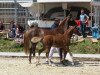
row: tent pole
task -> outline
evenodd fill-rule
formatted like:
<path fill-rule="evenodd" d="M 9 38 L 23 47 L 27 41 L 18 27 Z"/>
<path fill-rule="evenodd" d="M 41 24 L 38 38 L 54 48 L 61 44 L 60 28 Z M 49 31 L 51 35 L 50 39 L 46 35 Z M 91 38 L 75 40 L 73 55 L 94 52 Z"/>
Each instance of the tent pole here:
<path fill-rule="evenodd" d="M 39 12 L 39 7 L 40 9 L 39 4 L 38 2 L 38 21 L 39 19 L 39 15 L 40 17 Z"/>
<path fill-rule="evenodd" d="M 91 2 L 92 4 L 92 0 L 91 1 L 90 5 L 91 4 L 90 6 L 91 10 L 91 26 L 92 28 L 92 24 L 93 18 L 92 20 L 93 14 L 92 15 L 93 11 L 92 12 L 93 8 Z"/>

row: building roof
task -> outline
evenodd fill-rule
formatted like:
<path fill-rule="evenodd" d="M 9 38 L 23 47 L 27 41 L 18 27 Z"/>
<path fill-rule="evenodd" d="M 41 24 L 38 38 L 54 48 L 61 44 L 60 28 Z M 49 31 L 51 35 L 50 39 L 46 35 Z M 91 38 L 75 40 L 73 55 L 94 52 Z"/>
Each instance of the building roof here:
<path fill-rule="evenodd" d="M 8 3 L 17 2 L 24 3 L 22 2 L 26 3 L 33 2 L 33 0 L 0 0 L 0 3 Z"/>
<path fill-rule="evenodd" d="M 91 0 L 37 0 L 37 2 L 44 3 L 45 3 L 48 2 L 46 3 L 51 2 L 91 2 Z"/>
<path fill-rule="evenodd" d="M 25 2 L 23 3 L 30 2 L 36 2 L 41 3 L 45 3 L 54 2 L 52 3 L 57 2 L 90 2 L 92 0 L 0 0 L 0 2 L 16 2 L 14 1 L 21 3 Z"/>

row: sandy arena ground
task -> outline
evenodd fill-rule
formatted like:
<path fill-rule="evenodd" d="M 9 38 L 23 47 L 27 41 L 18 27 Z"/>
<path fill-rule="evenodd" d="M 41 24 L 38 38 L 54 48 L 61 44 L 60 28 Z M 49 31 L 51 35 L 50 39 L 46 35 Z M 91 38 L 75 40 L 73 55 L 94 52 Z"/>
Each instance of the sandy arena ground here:
<path fill-rule="evenodd" d="M 34 62 L 34 59 L 32 59 L 32 64 L 29 64 L 28 59 L 26 58 L 8 58 L 0 57 L 0 75 L 100 75 L 100 62 L 98 61 L 84 61 L 78 62 L 80 61 L 75 61 L 75 66 L 71 66 L 70 64 L 67 66 L 63 66 L 57 62 L 59 62 L 59 60 L 57 59 L 53 59 L 54 63 L 55 61 L 56 66 L 50 66 L 45 63 L 45 59 L 43 58 L 42 58 L 40 63 L 41 63 L 40 65 L 36 66 Z"/>

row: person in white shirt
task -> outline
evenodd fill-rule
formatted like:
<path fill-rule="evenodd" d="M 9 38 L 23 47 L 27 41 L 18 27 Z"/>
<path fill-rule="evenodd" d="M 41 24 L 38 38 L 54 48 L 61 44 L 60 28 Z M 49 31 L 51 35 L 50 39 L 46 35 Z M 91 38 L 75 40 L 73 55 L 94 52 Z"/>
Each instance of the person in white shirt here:
<path fill-rule="evenodd" d="M 85 14 L 83 9 L 81 9 L 80 21 L 81 25 L 82 26 L 80 26 L 83 37 L 84 39 L 86 36 L 86 32 L 85 34 L 86 28 L 86 23 L 88 22 L 89 18 L 86 14 Z"/>

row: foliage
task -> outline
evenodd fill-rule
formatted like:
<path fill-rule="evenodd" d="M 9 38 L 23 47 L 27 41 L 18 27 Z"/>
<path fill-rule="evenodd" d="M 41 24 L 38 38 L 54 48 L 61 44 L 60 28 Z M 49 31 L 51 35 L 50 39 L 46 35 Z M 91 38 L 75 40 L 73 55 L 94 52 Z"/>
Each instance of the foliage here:
<path fill-rule="evenodd" d="M 74 53 L 79 53 L 84 54 L 82 53 L 87 54 L 93 54 L 100 53 L 100 45 L 99 47 L 100 41 L 97 43 L 92 43 L 89 39 L 85 39 L 85 43 L 84 41 L 79 43 L 75 43 L 70 46 L 70 50 Z"/>
<path fill-rule="evenodd" d="M 19 44 L 18 45 L 15 41 L 6 39 L 0 39 L 0 52 L 18 52 L 23 51 L 23 45 Z"/>
<path fill-rule="evenodd" d="M 74 53 L 88 54 L 95 54 L 100 53 L 100 48 L 99 44 L 100 44 L 100 40 L 99 43 L 96 43 L 93 44 L 90 40 L 86 39 L 85 42 L 75 43 L 71 44 L 70 47 L 71 52 Z M 0 39 L 0 52 L 19 52 L 23 51 L 23 45 L 21 44 L 19 44 L 12 40 L 2 39 Z M 40 42 L 39 42 L 36 49 L 38 50 L 44 47 L 43 46 Z"/>

